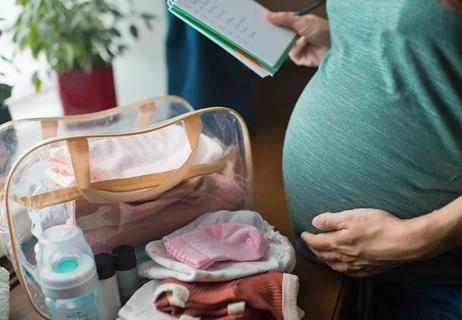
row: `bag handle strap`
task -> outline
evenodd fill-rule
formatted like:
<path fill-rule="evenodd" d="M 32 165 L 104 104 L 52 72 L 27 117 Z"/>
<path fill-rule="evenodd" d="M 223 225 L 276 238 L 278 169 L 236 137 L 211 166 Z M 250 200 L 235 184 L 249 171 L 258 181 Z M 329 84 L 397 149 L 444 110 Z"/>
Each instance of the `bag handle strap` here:
<path fill-rule="evenodd" d="M 43 119 L 45 120 L 41 120 L 41 123 L 42 137 L 44 140 L 49 138 L 53 138 L 57 136 L 58 126 L 58 121 L 54 119 Z"/>
<path fill-rule="evenodd" d="M 139 129 L 143 129 L 147 127 L 149 125 L 151 116 L 153 111 L 154 111 L 155 106 L 155 102 L 154 101 L 150 101 L 139 106 L 139 110 L 135 122 L 134 128 Z"/>
<path fill-rule="evenodd" d="M 182 182 L 192 166 L 197 155 L 202 128 L 202 124 L 199 115 L 195 114 L 183 120 L 184 126 L 189 142 L 191 149 L 191 153 L 183 164 L 176 170 L 171 171 L 160 184 L 156 187 L 148 189 L 124 192 L 116 192 L 107 190 L 99 187 L 90 181 L 90 171 L 89 146 L 88 139 L 84 137 L 76 138 L 72 138 L 67 141 L 68 148 L 71 159 L 71 163 L 74 173 L 77 188 L 85 199 L 90 202 L 99 203 L 110 203 L 140 201 L 144 199 L 152 198 L 172 188 Z"/>
<path fill-rule="evenodd" d="M 155 107 L 155 101 L 149 101 L 139 106 L 137 116 L 134 125 L 134 129 L 142 129 L 146 128 L 150 121 L 150 119 Z M 53 138 L 57 137 L 58 129 L 58 119 L 45 119 L 40 121 L 42 134 L 43 139 Z"/>
<path fill-rule="evenodd" d="M 128 178 L 108 180 L 95 182 L 92 184 L 98 189 L 104 189 L 109 191 L 124 192 L 157 187 L 164 181 L 166 177 L 173 173 L 174 170 Z M 82 196 L 77 187 L 72 186 L 31 196 L 27 196 L 13 195 L 14 200 L 23 207 L 31 209 L 41 209 L 79 199 Z M 230 148 L 224 156 L 209 163 L 194 164 L 184 178 L 186 180 L 215 173 L 220 171 L 227 167 L 230 162 L 234 161 L 236 154 L 236 148 Z"/>

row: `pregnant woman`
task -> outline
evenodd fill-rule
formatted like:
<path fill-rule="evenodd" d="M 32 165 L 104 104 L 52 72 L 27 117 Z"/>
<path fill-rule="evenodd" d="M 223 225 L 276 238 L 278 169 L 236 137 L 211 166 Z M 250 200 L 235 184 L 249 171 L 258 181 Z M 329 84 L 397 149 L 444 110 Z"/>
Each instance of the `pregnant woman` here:
<path fill-rule="evenodd" d="M 284 151 L 284 173 L 287 196 L 300 252 L 307 258 L 323 262 L 335 270 L 352 277 L 365 278 L 371 290 L 368 296 L 375 319 L 462 319 L 462 249 L 462 211 L 462 0 L 392 0 L 386 1 L 346 0 L 327 0 L 329 21 L 310 15 L 300 17 L 290 13 L 269 13 L 267 19 L 277 25 L 294 30 L 301 36 L 290 55 L 295 64 L 320 67 L 299 99 L 288 128 Z"/>

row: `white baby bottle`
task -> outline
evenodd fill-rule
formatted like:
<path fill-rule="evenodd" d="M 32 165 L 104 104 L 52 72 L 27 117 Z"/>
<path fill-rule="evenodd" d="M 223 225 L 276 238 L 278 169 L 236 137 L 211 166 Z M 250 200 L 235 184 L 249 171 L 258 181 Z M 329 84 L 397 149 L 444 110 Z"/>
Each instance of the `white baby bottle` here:
<path fill-rule="evenodd" d="M 97 273 L 92 251 L 85 239 L 80 228 L 73 225 L 60 225 L 48 229 L 41 235 L 35 248 L 40 285 L 45 298 L 50 317 L 54 320 L 105 320 L 105 309 L 101 298 Z"/>

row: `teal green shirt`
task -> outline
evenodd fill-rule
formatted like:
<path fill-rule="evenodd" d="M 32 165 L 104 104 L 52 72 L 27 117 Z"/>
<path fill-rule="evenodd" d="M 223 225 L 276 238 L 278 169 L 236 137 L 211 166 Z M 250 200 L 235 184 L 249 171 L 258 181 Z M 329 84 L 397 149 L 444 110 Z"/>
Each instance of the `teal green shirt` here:
<path fill-rule="evenodd" d="M 391 0 L 387 1 L 347 0 L 328 0 L 328 7 L 332 44 L 319 69 L 302 94 L 293 113 L 286 136 L 284 151 L 284 175 L 288 202 L 297 239 L 303 230 L 316 232 L 311 223 L 317 214 L 357 208 L 376 208 L 385 210 L 401 218 L 410 218 L 425 214 L 442 207 L 462 195 L 462 17 L 451 11 L 438 0 Z M 442 284 L 462 284 L 462 256 L 452 252 L 428 261 L 412 263 L 395 269 L 381 276 L 395 281 Z M 297 246 L 306 257 L 312 257 L 307 247 L 299 240 Z"/>

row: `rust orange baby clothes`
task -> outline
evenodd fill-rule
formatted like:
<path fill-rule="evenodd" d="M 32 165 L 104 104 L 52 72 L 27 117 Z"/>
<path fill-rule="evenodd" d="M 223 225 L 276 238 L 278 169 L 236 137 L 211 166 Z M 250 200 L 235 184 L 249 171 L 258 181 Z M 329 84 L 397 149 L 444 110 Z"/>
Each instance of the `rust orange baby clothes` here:
<path fill-rule="evenodd" d="M 158 311 L 174 317 L 187 316 L 203 319 L 232 319 L 230 318 L 249 320 L 298 320 L 302 318 L 303 314 L 297 306 L 298 278 L 293 275 L 274 272 L 270 272 L 222 283 L 185 283 L 171 278 L 164 281 L 156 290 L 154 294 L 155 307 Z"/>
<path fill-rule="evenodd" d="M 164 244 L 167 253 L 173 258 L 188 265 L 198 269 L 207 269 L 216 262 L 223 261 L 254 261 L 259 259 L 264 255 L 266 248 L 266 242 L 263 238 L 258 229 L 250 225 L 235 223 L 221 223 L 203 227 L 195 230 L 178 236 L 172 239 L 167 240 Z"/>

